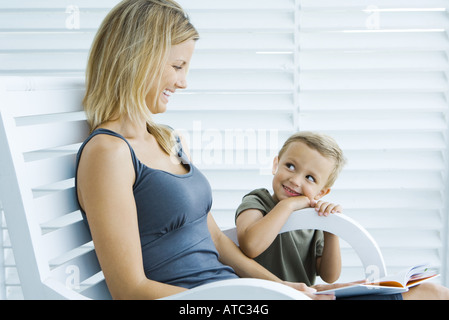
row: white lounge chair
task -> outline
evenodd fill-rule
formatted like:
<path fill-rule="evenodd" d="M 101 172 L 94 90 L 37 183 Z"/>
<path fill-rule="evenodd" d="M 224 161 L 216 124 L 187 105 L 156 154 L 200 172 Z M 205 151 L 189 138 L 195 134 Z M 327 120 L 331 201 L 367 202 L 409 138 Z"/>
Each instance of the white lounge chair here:
<path fill-rule="evenodd" d="M 1 77 L 0 82 L 0 196 L 12 245 L 21 285 L 25 299 L 111 299 L 96 256 L 90 235 L 81 217 L 76 199 L 74 186 L 75 156 L 80 144 L 88 135 L 88 129 L 81 103 L 84 92 L 84 79 L 65 77 Z M 283 231 L 305 228 L 310 229 L 322 229 L 335 233 L 349 243 L 359 255 L 365 268 L 375 266 L 381 275 L 385 274 L 385 266 L 379 249 L 371 237 L 359 224 L 341 214 L 325 218 L 318 217 L 313 211 L 293 214 Z M 239 279 L 208 284 L 167 298 L 167 299 L 309 299 L 305 295 L 289 287 L 268 281 L 253 279 Z M 235 229 L 224 231 L 235 240 Z"/>

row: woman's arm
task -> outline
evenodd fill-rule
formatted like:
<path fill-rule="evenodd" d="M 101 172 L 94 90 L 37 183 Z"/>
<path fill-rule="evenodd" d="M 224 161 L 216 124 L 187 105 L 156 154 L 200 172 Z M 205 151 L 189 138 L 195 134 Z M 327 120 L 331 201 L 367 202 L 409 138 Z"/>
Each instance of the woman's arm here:
<path fill-rule="evenodd" d="M 222 263 L 231 266 L 240 277 L 259 278 L 278 282 L 282 282 L 281 280 L 263 267 L 255 261 L 245 256 L 241 250 L 236 246 L 234 242 L 224 235 L 217 225 L 211 213 L 208 214 L 208 226 L 214 243 L 219 253 L 219 258 Z"/>
<path fill-rule="evenodd" d="M 81 205 L 86 213 L 95 246 L 96 252 L 110 292 L 114 299 L 156 299 L 184 291 L 185 289 L 160 283 L 147 279 L 144 272 L 137 221 L 137 213 L 132 188 L 135 179 L 135 175 L 129 148 L 125 142 L 115 137 L 104 135 L 97 135 L 85 146 L 80 160 L 78 172 L 78 186 L 77 190 Z"/>
<path fill-rule="evenodd" d="M 303 283 L 298 283 L 283 281 L 252 259 L 248 258 L 235 244 L 232 240 L 231 240 L 221 231 L 210 213 L 208 214 L 208 226 L 214 243 L 219 253 L 219 258 L 222 263 L 231 266 L 239 277 L 243 278 L 245 277 L 263 279 L 281 283 L 300 291 L 314 299 L 321 299 L 326 300 L 335 298 L 332 295 L 322 295 L 318 296 L 314 295 L 316 289 L 307 286 Z"/>

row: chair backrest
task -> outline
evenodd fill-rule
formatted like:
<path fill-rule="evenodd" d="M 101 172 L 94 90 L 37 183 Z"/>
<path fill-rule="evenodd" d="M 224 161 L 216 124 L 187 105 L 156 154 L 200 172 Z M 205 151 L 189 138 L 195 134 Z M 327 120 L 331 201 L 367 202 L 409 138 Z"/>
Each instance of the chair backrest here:
<path fill-rule="evenodd" d="M 88 136 L 88 127 L 81 103 L 84 92 L 84 78 L 49 77 L 0 77 L 0 196 L 10 237 L 20 281 L 25 299 L 64 298 L 84 299 L 82 298 L 105 299 L 110 298 L 94 249 L 89 231 L 82 219 L 76 199 L 74 183 L 76 153 L 81 143 Z"/>
<path fill-rule="evenodd" d="M 387 275 L 386 268 L 383 256 L 375 240 L 364 227 L 354 220 L 347 216 L 342 214 L 333 214 L 327 217 L 319 216 L 313 208 L 308 208 L 292 213 L 280 231 L 282 233 L 300 229 L 309 229 L 322 230 L 336 235 L 347 242 L 355 251 L 363 266 L 366 278 L 374 280 L 383 277 Z M 232 228 L 224 231 L 225 234 L 238 245 L 238 241 L 236 228 Z"/>

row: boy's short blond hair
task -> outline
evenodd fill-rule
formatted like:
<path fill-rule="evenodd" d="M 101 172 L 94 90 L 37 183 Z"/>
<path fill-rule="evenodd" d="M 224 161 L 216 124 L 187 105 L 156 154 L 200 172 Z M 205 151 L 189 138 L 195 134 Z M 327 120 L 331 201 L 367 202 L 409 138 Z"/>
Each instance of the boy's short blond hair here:
<path fill-rule="evenodd" d="M 330 175 L 327 183 L 325 187 L 330 188 L 335 182 L 339 174 L 346 163 L 346 159 L 344 156 L 343 152 L 335 140 L 331 137 L 325 134 L 305 131 L 301 132 L 298 132 L 294 134 L 287 139 L 284 144 L 280 150 L 278 155 L 279 159 L 280 159 L 287 149 L 290 144 L 294 142 L 301 142 L 305 143 L 308 147 L 313 149 L 319 152 L 323 156 L 334 160 L 335 164 L 334 168 Z"/>

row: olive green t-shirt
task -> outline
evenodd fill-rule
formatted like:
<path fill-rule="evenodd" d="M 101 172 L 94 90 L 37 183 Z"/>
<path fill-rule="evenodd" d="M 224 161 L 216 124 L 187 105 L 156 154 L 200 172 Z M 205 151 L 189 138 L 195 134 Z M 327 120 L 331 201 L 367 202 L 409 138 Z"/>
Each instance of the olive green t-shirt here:
<path fill-rule="evenodd" d="M 315 284 L 316 274 L 316 258 L 322 255 L 324 240 L 323 232 L 318 230 L 295 230 L 278 235 L 270 246 L 262 253 L 254 259 L 281 279 L 285 281 L 302 282 L 309 286 Z M 277 204 L 267 189 L 257 189 L 244 196 L 241 203 L 236 212 L 235 220 L 244 211 L 250 209 L 256 209 L 261 211 L 264 216 L 270 212 Z"/>

